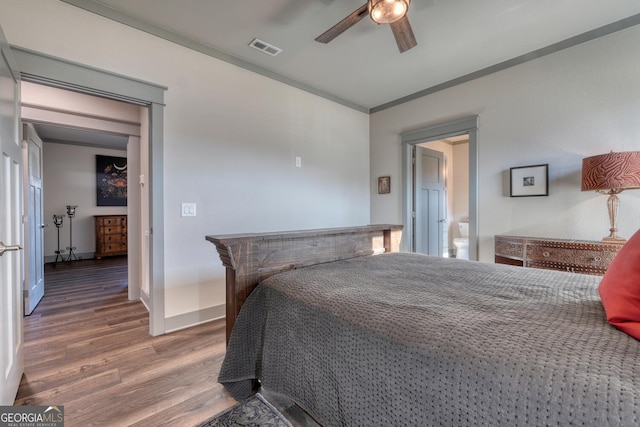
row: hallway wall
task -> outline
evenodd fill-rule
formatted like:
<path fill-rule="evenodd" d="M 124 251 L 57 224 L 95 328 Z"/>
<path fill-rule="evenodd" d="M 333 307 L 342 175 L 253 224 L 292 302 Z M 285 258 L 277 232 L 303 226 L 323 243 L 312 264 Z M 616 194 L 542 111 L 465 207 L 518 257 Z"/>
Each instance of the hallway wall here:
<path fill-rule="evenodd" d="M 67 256 L 68 252 L 66 248 L 69 244 L 69 219 L 66 215 L 66 205 L 77 205 L 76 215 L 73 219 L 73 244 L 76 248 L 75 253 L 81 258 L 92 258 L 95 248 L 94 215 L 127 214 L 127 207 L 113 206 L 96 206 L 96 154 L 121 157 L 126 157 L 126 151 L 66 144 L 45 142 L 43 151 L 44 203 L 44 219 L 50 226 L 45 229 L 44 239 L 45 243 L 45 262 L 50 262 L 56 259 L 55 251 L 57 247 L 57 231 L 52 218 L 53 214 L 64 214 L 63 226 L 60 230 L 60 247 L 65 250 L 63 256 Z"/>
<path fill-rule="evenodd" d="M 45 263 L 56 260 L 57 232 L 52 215 L 65 215 L 60 233 L 60 247 L 67 257 L 69 242 L 69 219 L 66 215 L 66 205 L 78 205 L 73 222 L 73 244 L 76 248 L 75 253 L 81 258 L 92 258 L 95 247 L 93 215 L 127 214 L 127 207 L 96 206 L 96 155 L 127 157 L 126 147 L 120 148 L 98 147 L 105 142 L 105 135 L 140 135 L 141 106 L 27 82 L 21 82 L 22 120 L 40 125 L 53 126 L 57 139 L 53 140 L 40 135 L 43 140 L 43 169 L 44 223 L 50 225 L 44 229 L 44 247 Z M 77 139 L 65 141 L 64 136 Z M 132 171 L 138 171 L 137 165 Z"/>

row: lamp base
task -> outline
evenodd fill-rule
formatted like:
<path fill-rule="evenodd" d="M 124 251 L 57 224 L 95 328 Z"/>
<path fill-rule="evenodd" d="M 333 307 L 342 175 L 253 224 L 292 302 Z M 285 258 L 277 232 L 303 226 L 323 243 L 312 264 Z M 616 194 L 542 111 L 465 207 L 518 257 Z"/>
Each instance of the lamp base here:
<path fill-rule="evenodd" d="M 610 222 L 610 235 L 602 239 L 603 242 L 608 243 L 623 243 L 627 240 L 621 237 L 617 234 L 618 230 L 617 225 L 617 218 L 619 203 L 619 199 L 616 195 L 623 190 L 617 189 L 612 189 L 607 192 L 609 195 L 607 202 L 607 204 Z"/>

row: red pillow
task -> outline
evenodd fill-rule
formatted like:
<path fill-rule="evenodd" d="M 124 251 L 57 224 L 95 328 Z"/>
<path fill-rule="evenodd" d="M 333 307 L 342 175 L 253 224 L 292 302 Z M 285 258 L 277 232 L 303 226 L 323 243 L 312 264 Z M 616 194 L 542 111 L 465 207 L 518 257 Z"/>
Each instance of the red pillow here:
<path fill-rule="evenodd" d="M 598 289 L 609 323 L 636 339 L 640 340 L 640 229 L 624 245 L 618 253 L 608 268 L 600 284 Z"/>

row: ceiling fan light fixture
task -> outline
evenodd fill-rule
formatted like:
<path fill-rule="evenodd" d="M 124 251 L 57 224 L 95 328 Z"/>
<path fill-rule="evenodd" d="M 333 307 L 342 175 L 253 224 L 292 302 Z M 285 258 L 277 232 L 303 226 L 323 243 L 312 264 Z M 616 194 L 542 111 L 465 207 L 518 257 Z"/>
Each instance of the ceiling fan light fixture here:
<path fill-rule="evenodd" d="M 410 0 L 369 0 L 368 4 L 369 6 L 369 15 L 373 21 L 379 24 L 390 24 L 400 19 L 406 15 L 409 6 Z"/>

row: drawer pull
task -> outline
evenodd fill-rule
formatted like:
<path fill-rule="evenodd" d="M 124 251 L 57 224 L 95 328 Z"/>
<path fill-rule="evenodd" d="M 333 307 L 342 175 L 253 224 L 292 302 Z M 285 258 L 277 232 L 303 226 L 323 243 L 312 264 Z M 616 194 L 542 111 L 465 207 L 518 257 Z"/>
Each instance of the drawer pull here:
<path fill-rule="evenodd" d="M 547 251 L 546 251 L 541 254 L 545 257 L 549 257 L 550 255 L 551 254 Z"/>

